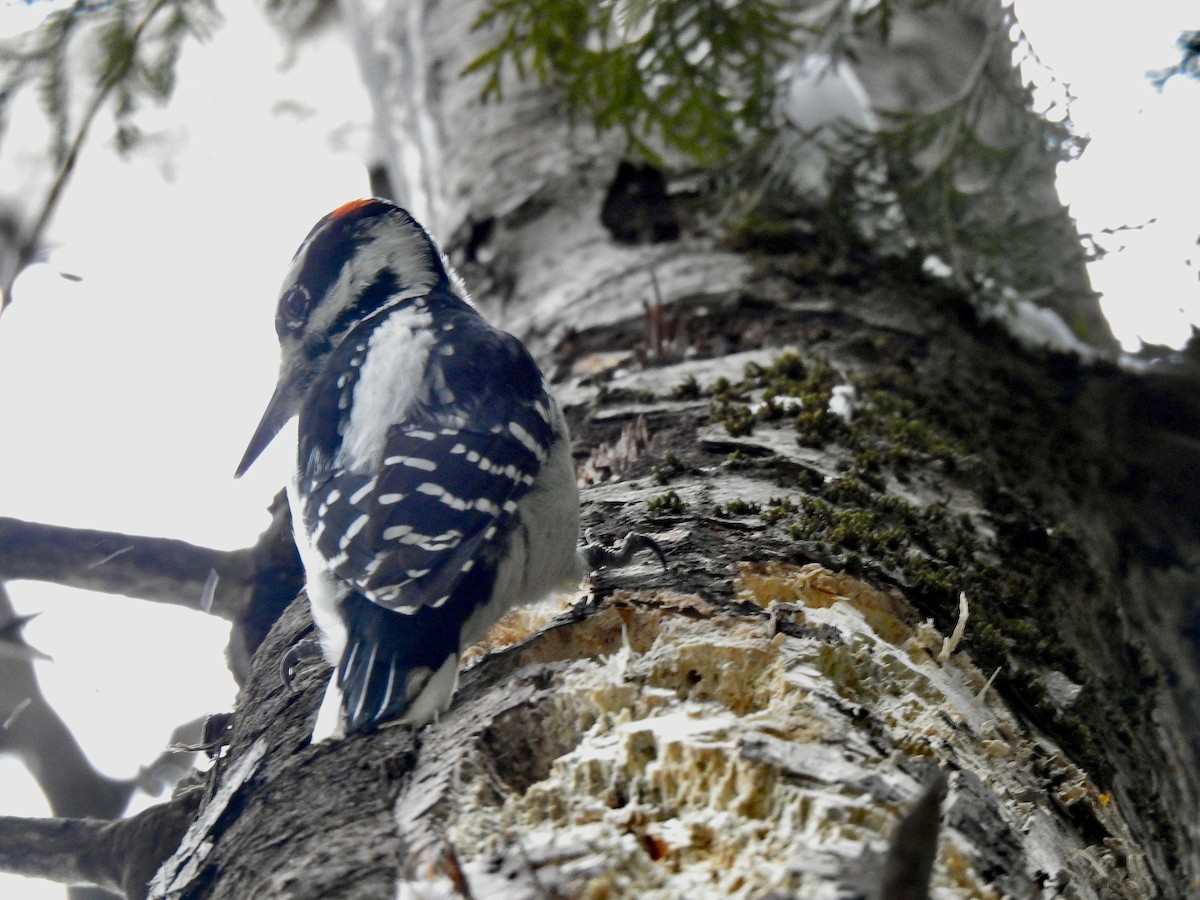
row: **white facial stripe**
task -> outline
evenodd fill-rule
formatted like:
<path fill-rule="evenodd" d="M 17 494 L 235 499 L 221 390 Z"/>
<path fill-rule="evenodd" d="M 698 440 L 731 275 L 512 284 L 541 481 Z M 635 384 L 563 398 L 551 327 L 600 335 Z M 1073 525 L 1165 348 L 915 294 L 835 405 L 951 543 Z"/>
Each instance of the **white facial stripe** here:
<path fill-rule="evenodd" d="M 367 231 L 323 298 L 313 298 L 318 305 L 312 312 L 305 330 L 310 335 L 324 335 L 341 313 L 356 301 L 363 291 L 373 283 L 382 269 L 389 269 L 398 275 L 400 293 L 393 299 L 397 300 L 425 295 L 435 281 L 433 252 L 423 231 L 412 225 L 402 226 L 395 216 L 388 215 L 376 220 Z M 306 261 L 309 247 L 305 246 L 288 271 L 284 289 L 288 288 L 298 276 Z"/>

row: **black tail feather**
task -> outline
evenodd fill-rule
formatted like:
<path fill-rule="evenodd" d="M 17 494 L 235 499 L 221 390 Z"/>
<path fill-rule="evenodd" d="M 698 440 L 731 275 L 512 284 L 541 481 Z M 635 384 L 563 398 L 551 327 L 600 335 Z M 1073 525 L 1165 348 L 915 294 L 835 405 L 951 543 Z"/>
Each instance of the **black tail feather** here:
<path fill-rule="evenodd" d="M 458 649 L 458 628 L 446 626 L 444 608 L 425 607 L 412 614 L 401 614 L 387 609 L 353 593 L 343 603 L 343 610 L 350 634 L 336 676 L 343 695 L 344 726 L 346 735 L 374 730 L 386 722 L 402 718 L 432 676 Z"/>

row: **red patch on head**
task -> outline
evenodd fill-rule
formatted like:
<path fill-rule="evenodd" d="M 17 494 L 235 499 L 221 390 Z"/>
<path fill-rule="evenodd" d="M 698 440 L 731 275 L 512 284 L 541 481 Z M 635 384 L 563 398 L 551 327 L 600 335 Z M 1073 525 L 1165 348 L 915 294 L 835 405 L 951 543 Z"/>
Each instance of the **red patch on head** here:
<path fill-rule="evenodd" d="M 346 203 L 336 209 L 329 214 L 329 221 L 335 221 L 344 216 L 373 202 L 371 199 L 358 199 Z"/>

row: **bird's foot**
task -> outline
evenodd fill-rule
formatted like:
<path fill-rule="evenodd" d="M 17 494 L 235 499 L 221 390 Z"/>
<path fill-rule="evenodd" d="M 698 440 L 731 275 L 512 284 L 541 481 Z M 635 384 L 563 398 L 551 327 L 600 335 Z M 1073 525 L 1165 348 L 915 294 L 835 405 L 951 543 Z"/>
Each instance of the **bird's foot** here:
<path fill-rule="evenodd" d="M 323 656 L 319 640 L 314 635 L 298 641 L 283 654 L 280 659 L 280 679 L 290 693 L 295 694 L 299 693 L 292 682 L 296 673 L 304 663 Z"/>
<path fill-rule="evenodd" d="M 664 570 L 668 569 L 664 552 L 656 541 L 647 535 L 636 532 L 629 532 L 616 547 L 610 548 L 594 540 L 589 531 L 585 536 L 586 542 L 582 551 L 585 561 L 591 571 L 607 567 L 617 568 L 627 565 L 635 554 L 645 549 L 655 553 Z"/>

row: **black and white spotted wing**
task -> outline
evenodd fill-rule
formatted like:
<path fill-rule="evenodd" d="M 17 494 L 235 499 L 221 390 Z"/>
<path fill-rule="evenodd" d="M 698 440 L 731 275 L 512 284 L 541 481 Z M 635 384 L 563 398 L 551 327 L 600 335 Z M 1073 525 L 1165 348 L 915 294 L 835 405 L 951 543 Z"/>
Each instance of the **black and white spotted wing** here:
<path fill-rule="evenodd" d="M 470 353 L 435 354 L 428 367 L 427 390 L 439 403 L 417 403 L 406 420 L 389 429 L 380 467 L 375 473 L 358 474 L 336 469 L 312 472 L 304 514 L 310 539 L 328 563 L 331 572 L 374 603 L 392 611 L 411 614 L 424 607 L 445 604 L 466 572 L 502 538 L 520 499 L 530 490 L 554 439 L 550 404 L 540 372 L 518 341 L 480 321 L 458 324 L 470 339 Z M 473 397 L 472 405 L 455 405 L 456 397 Z"/>

